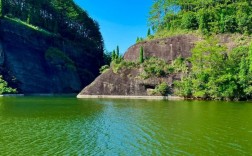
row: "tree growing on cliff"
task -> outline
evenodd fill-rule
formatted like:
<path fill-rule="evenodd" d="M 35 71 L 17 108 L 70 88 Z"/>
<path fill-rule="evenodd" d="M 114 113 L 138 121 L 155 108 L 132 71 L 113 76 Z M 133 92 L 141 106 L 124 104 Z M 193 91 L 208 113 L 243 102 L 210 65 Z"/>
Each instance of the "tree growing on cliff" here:
<path fill-rule="evenodd" d="M 101 34 L 99 30 L 99 25 L 96 21 L 89 17 L 89 15 L 71 0 L 37 0 L 39 1 L 31 0 L 0 0 L 0 16 L 5 17 L 12 18 L 16 18 L 31 25 L 44 29 L 50 32 L 57 33 L 63 37 L 73 41 L 77 43 L 87 45 L 91 47 L 96 49 L 98 55 L 102 57 L 103 51 L 103 39 Z"/>
<path fill-rule="evenodd" d="M 139 61 L 141 63 L 145 62 L 144 61 L 144 50 L 142 46 L 141 46 L 140 50 Z"/>
<path fill-rule="evenodd" d="M 116 53 L 118 59 L 120 57 L 120 53 L 119 46 L 116 47 Z"/>
<path fill-rule="evenodd" d="M 251 0 L 154 0 L 154 1 L 149 14 L 149 25 L 154 28 L 154 32 L 171 32 L 185 30 L 200 30 L 204 34 L 229 33 L 235 33 L 233 32 L 251 34 L 252 32 L 252 9 Z"/>
<path fill-rule="evenodd" d="M 148 38 L 151 34 L 151 32 L 150 27 L 147 32 L 147 36 Z"/>
<path fill-rule="evenodd" d="M 113 62 L 116 58 L 116 53 L 114 49 L 112 52 L 112 60 Z"/>
<path fill-rule="evenodd" d="M 2 17 L 2 0 L 0 0 L 0 17 Z"/>

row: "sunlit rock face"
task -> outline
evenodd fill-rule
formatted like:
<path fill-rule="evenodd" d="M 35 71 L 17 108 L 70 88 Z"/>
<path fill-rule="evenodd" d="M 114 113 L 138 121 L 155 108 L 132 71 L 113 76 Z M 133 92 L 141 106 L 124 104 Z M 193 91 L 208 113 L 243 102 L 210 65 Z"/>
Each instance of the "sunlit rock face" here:
<path fill-rule="evenodd" d="M 172 86 L 174 80 L 180 80 L 180 74 L 173 74 L 160 78 L 156 77 L 152 77 L 147 79 L 143 79 L 139 78 L 139 73 L 140 75 L 142 69 L 128 69 L 122 70 L 115 74 L 110 68 L 110 70 L 102 74 L 92 83 L 90 85 L 83 89 L 80 95 L 118 95 L 141 96 L 145 96 L 150 95 L 151 90 L 153 90 L 156 86 L 162 82 L 166 82 L 170 86 Z M 144 57 L 146 58 L 153 57 L 157 57 L 163 59 L 167 62 L 170 62 L 180 56 L 181 57 L 186 58 L 191 56 L 191 49 L 193 48 L 196 41 L 201 40 L 197 37 L 192 35 L 182 35 L 174 37 L 143 42 L 134 45 L 128 49 L 123 58 L 127 61 L 135 61 L 135 62 L 139 61 L 140 48 L 143 47 L 144 49 Z"/>
<path fill-rule="evenodd" d="M 161 78 L 159 77 L 151 77 L 147 79 L 143 79 L 139 78 L 139 75 L 143 69 L 139 68 L 135 68 L 129 69 L 122 70 L 117 73 L 113 73 L 112 69 L 100 75 L 95 81 L 85 88 L 82 91 L 79 95 L 120 95 L 139 96 L 143 96 L 150 95 L 150 93 L 156 86 L 162 82 L 166 82 L 171 88 L 171 94 L 173 91 L 173 81 L 181 79 L 181 74 L 173 74 L 167 75 Z M 191 56 L 191 51 L 195 45 L 197 41 L 203 40 L 198 36 L 185 34 L 187 35 L 180 35 L 172 37 L 167 38 L 148 41 L 141 42 L 134 45 L 129 48 L 124 55 L 124 59 L 127 61 L 131 61 L 138 62 L 139 60 L 140 50 L 142 46 L 144 50 L 144 58 L 156 57 L 164 60 L 168 63 L 170 63 L 178 57 L 187 58 Z M 217 36 L 219 40 L 220 44 L 225 44 L 228 48 L 230 50 L 236 46 L 234 39 L 240 36 L 225 34 Z M 190 66 L 190 64 L 187 65 Z"/>
<path fill-rule="evenodd" d="M 124 56 L 125 60 L 134 61 L 138 61 L 139 59 L 140 49 L 142 46 L 144 50 L 144 54 L 146 58 L 151 57 L 156 57 L 161 58 L 168 62 L 169 62 L 175 59 L 179 56 L 186 58 L 190 56 L 191 56 L 191 52 L 190 52 L 193 47 L 195 42 L 199 40 L 199 38 L 193 35 L 178 35 L 180 36 L 176 36 L 168 38 L 161 39 L 150 41 L 145 41 L 134 45 L 128 49 Z"/>

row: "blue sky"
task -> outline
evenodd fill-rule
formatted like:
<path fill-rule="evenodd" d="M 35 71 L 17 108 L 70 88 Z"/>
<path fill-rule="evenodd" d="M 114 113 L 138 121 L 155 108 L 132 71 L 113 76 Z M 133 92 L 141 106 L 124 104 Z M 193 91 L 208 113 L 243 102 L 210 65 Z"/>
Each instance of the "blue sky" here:
<path fill-rule="evenodd" d="M 147 32 L 148 28 L 147 24 L 148 14 L 150 7 L 152 3 L 152 0 L 128 0 L 124 1 L 118 0 L 74 0 L 78 5 L 88 12 L 88 14 L 100 24 L 100 28 L 104 39 L 105 47 L 109 52 L 116 48 L 118 44 L 120 48 L 120 53 L 123 54 L 129 47 L 135 43 L 137 37 L 146 37 Z"/>

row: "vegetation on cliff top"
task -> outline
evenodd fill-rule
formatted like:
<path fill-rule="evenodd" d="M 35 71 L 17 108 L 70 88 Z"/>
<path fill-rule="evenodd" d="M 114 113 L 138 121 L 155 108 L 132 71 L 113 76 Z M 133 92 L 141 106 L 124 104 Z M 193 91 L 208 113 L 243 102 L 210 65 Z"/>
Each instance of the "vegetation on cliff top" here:
<path fill-rule="evenodd" d="M 76 71 L 76 67 L 73 60 L 66 55 L 65 53 L 60 50 L 56 48 L 51 47 L 51 48 L 48 49 L 45 54 L 45 58 L 48 63 L 53 66 L 59 70 L 65 70 Z"/>
<path fill-rule="evenodd" d="M 189 32 L 194 32 L 198 30 L 200 32 L 207 35 L 211 34 L 226 33 L 231 33 L 252 34 L 252 4 L 251 0 L 220 0 L 216 1 L 210 0 L 155 0 L 150 11 L 149 20 L 149 24 L 155 32 L 155 37 L 166 37 L 172 34 L 179 34 Z"/>
<path fill-rule="evenodd" d="M 175 83 L 176 92 L 175 93 L 181 96 L 205 99 L 233 100 L 244 100 L 252 98 L 252 45 L 242 45 L 235 48 L 230 51 L 226 50 L 228 49 L 224 45 L 220 45 L 216 39 L 217 38 L 208 38 L 208 39 L 198 42 L 195 47 L 192 51 L 192 56 L 189 60 L 192 66 L 189 70 L 188 66 L 189 73 L 183 73 L 181 80 Z"/>
<path fill-rule="evenodd" d="M 17 21 L 19 20 L 29 26 L 40 29 L 41 28 L 47 31 L 52 33 L 61 35 L 63 37 L 78 43 L 84 44 L 86 42 L 90 44 L 88 45 L 94 47 L 97 49 L 96 52 L 103 53 L 103 41 L 102 36 L 99 30 L 99 26 L 97 22 L 90 18 L 86 12 L 84 11 L 71 0 L 42 0 L 38 1 L 30 0 L 24 0 L 20 1 L 12 0 L 0 0 L 0 17 L 4 18 L 14 19 Z"/>

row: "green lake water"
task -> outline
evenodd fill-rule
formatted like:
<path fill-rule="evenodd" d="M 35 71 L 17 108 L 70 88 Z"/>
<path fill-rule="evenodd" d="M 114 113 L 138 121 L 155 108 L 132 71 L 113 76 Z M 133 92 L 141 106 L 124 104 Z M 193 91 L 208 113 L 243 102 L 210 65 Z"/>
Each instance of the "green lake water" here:
<path fill-rule="evenodd" d="M 158 101 L 136 100 L 123 100 L 95 99 L 97 100 L 78 99 L 71 97 L 14 97 L 12 98 L 0 98 L 0 155 L 26 156 L 33 155 L 107 155 L 111 156 L 116 155 L 166 155 L 223 155 L 227 156 L 232 155 L 252 155 L 252 102 L 211 102 L 189 101 Z"/>

